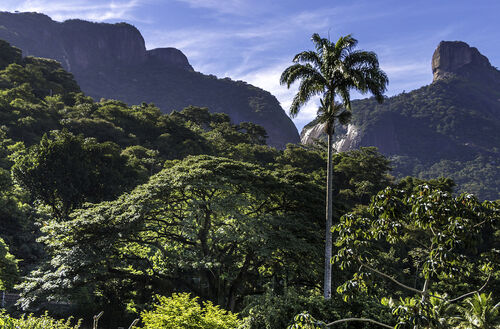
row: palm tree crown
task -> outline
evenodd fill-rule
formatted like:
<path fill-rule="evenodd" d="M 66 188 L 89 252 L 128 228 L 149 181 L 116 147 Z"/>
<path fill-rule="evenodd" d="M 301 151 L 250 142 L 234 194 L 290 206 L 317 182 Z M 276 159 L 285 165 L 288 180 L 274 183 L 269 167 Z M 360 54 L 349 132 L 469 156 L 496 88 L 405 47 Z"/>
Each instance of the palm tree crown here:
<path fill-rule="evenodd" d="M 371 92 L 380 103 L 389 80 L 386 75 L 379 67 L 377 56 L 374 52 L 354 50 L 358 42 L 350 35 L 342 37 L 335 43 L 326 38 L 322 38 L 317 34 L 313 34 L 312 40 L 315 45 L 316 51 L 304 51 L 297 54 L 293 59 L 294 65 L 289 66 L 281 75 L 280 83 L 289 87 L 295 82 L 301 80 L 300 85 L 290 108 L 290 116 L 295 117 L 299 112 L 301 107 L 314 96 L 321 96 L 323 103 L 321 107 L 325 107 L 325 114 L 330 114 L 330 121 L 339 114 L 340 106 L 332 106 L 336 95 L 340 96 L 342 104 L 347 111 L 351 110 L 350 91 L 354 89 L 362 93 Z"/>

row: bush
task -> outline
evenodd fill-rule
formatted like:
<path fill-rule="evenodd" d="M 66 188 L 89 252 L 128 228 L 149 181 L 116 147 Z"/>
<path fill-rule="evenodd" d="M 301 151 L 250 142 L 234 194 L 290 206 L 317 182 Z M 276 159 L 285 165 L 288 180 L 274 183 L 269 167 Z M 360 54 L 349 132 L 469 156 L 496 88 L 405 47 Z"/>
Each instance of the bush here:
<path fill-rule="evenodd" d="M 238 328 L 240 325 L 237 315 L 222 309 L 208 301 L 200 304 L 197 297 L 191 298 L 189 293 L 175 294 L 171 297 L 157 296 L 158 302 L 152 311 L 146 311 L 141 314 L 145 329 L 158 329 L 167 328 L 190 329 L 231 329 Z"/>
<path fill-rule="evenodd" d="M 379 302 L 373 301 L 365 295 L 359 295 L 351 300 L 343 301 L 339 295 L 334 295 L 330 300 L 325 300 L 320 290 L 314 289 L 310 290 L 294 288 L 288 288 L 281 294 L 275 294 L 271 290 L 262 295 L 253 297 L 247 300 L 248 304 L 240 314 L 244 316 L 242 329 L 265 329 L 286 328 L 293 323 L 293 320 L 296 315 L 307 311 L 314 318 L 322 321 L 329 322 L 348 317 L 369 317 L 377 320 L 388 319 L 392 317 L 389 309 L 381 306 Z M 372 328 L 371 324 L 361 323 L 350 323 L 348 328 L 363 329 Z M 338 328 L 347 328 L 347 325 L 338 325 Z"/>
<path fill-rule="evenodd" d="M 56 320 L 50 317 L 46 314 L 39 317 L 36 317 L 31 314 L 27 316 L 23 315 L 21 318 L 17 319 L 11 317 L 3 311 L 0 314 L 0 329 L 76 329 L 80 328 L 81 319 L 73 326 L 71 323 L 73 319 L 71 317 L 65 320 Z"/>
<path fill-rule="evenodd" d="M 19 279 L 18 261 L 13 255 L 9 253 L 9 249 L 7 245 L 1 237 L 0 239 L 0 290 L 7 290 L 12 289 L 14 285 Z"/>
<path fill-rule="evenodd" d="M 310 311 L 312 315 L 319 319 L 325 320 L 340 319 L 338 302 L 333 299 L 325 301 L 320 292 L 312 291 L 314 292 L 298 290 L 288 287 L 282 296 L 269 291 L 263 295 L 253 297 L 248 305 L 241 314 L 245 315 L 243 328 L 248 329 L 258 329 L 287 328 L 291 323 L 295 315 L 306 310 Z"/>

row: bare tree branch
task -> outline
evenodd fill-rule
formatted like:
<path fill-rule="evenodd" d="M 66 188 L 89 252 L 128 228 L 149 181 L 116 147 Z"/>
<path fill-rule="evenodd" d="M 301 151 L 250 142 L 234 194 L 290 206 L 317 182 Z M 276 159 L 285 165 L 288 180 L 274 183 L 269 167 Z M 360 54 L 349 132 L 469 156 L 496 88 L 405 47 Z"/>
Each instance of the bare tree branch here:
<path fill-rule="evenodd" d="M 424 292 L 422 291 L 406 285 L 400 282 L 388 275 L 382 272 L 378 271 L 378 270 L 367 265 L 360 261 L 361 265 L 374 272 L 390 280 L 400 286 L 408 290 L 415 292 L 419 294 L 423 294 Z"/>
<path fill-rule="evenodd" d="M 386 328 L 392 329 L 395 327 L 373 320 L 374 319 L 362 318 L 345 318 L 347 319 L 342 319 L 326 324 L 327 328 L 328 327 L 332 325 L 345 322 L 350 322 L 354 321 L 361 322 L 368 322 L 376 324 Z"/>
<path fill-rule="evenodd" d="M 483 285 L 482 287 L 477 290 L 467 293 L 456 298 L 450 300 L 446 300 L 450 303 L 452 303 L 469 296 L 480 292 L 485 288 L 489 281 L 491 277 L 491 273 L 490 273 L 486 281 Z"/>

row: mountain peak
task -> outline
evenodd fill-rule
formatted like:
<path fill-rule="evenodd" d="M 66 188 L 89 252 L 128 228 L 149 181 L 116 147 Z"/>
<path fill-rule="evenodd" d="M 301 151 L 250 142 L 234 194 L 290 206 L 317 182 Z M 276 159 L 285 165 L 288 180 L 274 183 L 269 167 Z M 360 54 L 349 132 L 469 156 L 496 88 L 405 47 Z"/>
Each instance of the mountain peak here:
<path fill-rule="evenodd" d="M 458 76 L 468 75 L 471 69 L 478 69 L 482 70 L 490 68 L 493 68 L 487 58 L 483 55 L 474 47 L 470 47 L 467 43 L 460 41 L 441 41 L 434 52 L 432 59 L 432 63 L 433 81 L 445 78 L 451 75 L 460 75 Z"/>
<path fill-rule="evenodd" d="M 194 71 L 187 58 L 180 50 L 170 47 L 165 48 L 157 48 L 146 51 L 147 55 L 150 60 L 157 61 L 162 64 L 168 65 L 175 66 L 179 68 L 186 69 L 190 71 Z"/>

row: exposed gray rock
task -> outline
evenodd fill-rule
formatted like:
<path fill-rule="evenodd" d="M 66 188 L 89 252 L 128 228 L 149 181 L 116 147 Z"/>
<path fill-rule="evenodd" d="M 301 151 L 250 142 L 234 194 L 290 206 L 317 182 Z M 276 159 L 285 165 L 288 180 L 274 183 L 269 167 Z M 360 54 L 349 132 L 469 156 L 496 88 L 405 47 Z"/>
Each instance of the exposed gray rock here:
<path fill-rule="evenodd" d="M 157 61 L 161 64 L 166 65 L 172 65 L 180 68 L 184 68 L 190 71 L 194 71 L 187 58 L 181 51 L 175 48 L 168 47 L 170 48 L 158 48 L 146 51 L 148 60 L 153 61 Z"/>
<path fill-rule="evenodd" d="M 487 68 L 491 68 L 491 65 L 488 59 L 484 56 L 474 47 L 470 47 L 467 43 L 459 41 L 441 41 L 435 51 L 432 58 L 432 70 L 434 78 L 433 80 L 436 81 L 440 79 L 445 78 L 451 74 L 460 75 L 466 72 L 464 69 L 472 67 L 476 69 Z"/>

